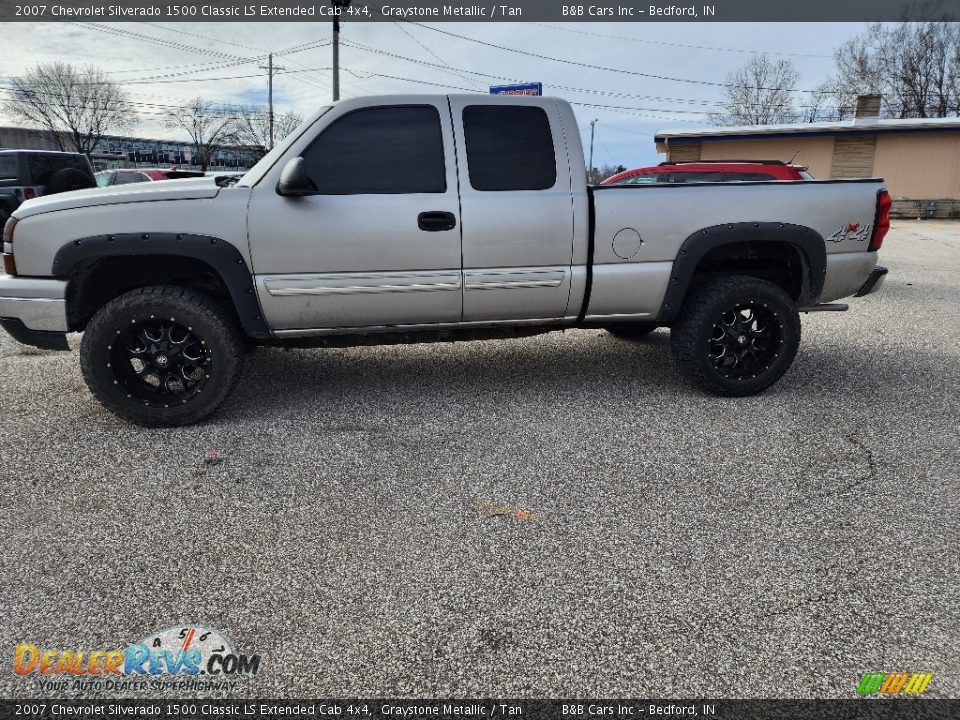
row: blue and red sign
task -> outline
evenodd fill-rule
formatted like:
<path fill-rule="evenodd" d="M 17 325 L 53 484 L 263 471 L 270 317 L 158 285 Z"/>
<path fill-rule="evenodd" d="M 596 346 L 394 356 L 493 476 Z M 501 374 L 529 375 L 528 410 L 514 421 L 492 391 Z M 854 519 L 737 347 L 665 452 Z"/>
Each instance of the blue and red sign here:
<path fill-rule="evenodd" d="M 538 96 L 542 96 L 542 83 L 538 82 L 531 83 L 491 86 L 489 92 L 493 95 L 515 95 Z"/>

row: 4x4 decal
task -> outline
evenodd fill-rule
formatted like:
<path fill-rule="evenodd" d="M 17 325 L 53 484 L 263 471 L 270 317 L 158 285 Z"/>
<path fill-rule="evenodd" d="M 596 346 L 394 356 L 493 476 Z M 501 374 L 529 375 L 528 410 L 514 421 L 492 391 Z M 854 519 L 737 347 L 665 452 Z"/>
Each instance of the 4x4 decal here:
<path fill-rule="evenodd" d="M 846 239 L 851 239 L 860 242 L 868 240 L 871 236 L 872 224 L 868 224 L 862 225 L 858 223 L 851 223 L 840 228 L 826 238 L 826 241 L 831 242 L 839 243 Z"/>

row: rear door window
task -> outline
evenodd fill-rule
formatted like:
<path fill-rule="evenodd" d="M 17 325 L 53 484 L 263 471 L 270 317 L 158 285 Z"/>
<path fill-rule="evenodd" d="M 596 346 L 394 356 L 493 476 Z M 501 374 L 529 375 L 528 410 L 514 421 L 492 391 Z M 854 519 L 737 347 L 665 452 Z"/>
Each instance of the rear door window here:
<path fill-rule="evenodd" d="M 539 190 L 551 188 L 556 184 L 557 174 L 553 138 L 546 112 L 540 107 L 484 105 L 471 105 L 463 109 L 463 127 L 470 184 L 477 191 L 494 191 Z"/>

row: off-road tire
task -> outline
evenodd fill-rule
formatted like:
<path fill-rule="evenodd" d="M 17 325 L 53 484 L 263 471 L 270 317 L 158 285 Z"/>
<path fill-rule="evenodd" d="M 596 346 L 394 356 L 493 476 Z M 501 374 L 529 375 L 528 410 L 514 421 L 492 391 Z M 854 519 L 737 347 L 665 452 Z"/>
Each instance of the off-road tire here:
<path fill-rule="evenodd" d="M 188 288 L 172 286 L 150 286 L 130 291 L 107 303 L 89 321 L 81 342 L 81 367 L 84 378 L 93 395 L 110 411 L 129 422 L 148 427 L 170 427 L 194 423 L 209 415 L 227 398 L 240 379 L 245 356 L 244 336 L 230 312 L 209 296 Z M 171 370 L 167 380 L 160 369 L 153 375 L 163 390 L 153 389 L 136 367 L 135 363 L 158 368 L 159 357 L 164 354 L 164 365 L 198 379 L 188 391 L 178 394 L 169 390 L 169 382 L 175 387 L 188 384 Z M 190 372 L 174 362 L 179 352 L 182 363 L 189 356 L 186 349 L 179 350 L 177 341 L 189 334 L 193 368 Z M 162 339 L 151 347 L 144 342 L 144 331 Z M 145 343 L 145 349 L 129 349 L 129 343 Z M 168 328 L 164 341 L 163 326 Z"/>
<path fill-rule="evenodd" d="M 801 335 L 800 317 L 795 304 L 782 288 L 768 281 L 748 276 L 728 276 L 708 281 L 695 289 L 685 302 L 678 319 L 671 329 L 671 345 L 676 365 L 683 375 L 713 394 L 736 397 L 759 393 L 778 381 L 790 367 L 797 353 Z M 738 371 L 735 366 L 722 369 L 717 366 L 727 349 L 723 343 L 751 345 L 759 341 L 751 339 L 752 332 L 723 334 L 728 326 L 722 316 L 731 319 L 733 312 L 755 311 L 773 330 L 770 340 L 763 339 L 766 356 L 751 359 L 752 367 L 744 361 Z M 727 362 L 736 361 L 736 353 L 732 352 Z M 719 341 L 715 339 L 719 331 L 723 338 Z"/>
<path fill-rule="evenodd" d="M 92 188 L 96 186 L 96 181 L 86 173 L 80 170 L 73 168 L 62 168 L 51 175 L 46 185 L 46 194 L 56 194 L 69 191 Z"/>
<path fill-rule="evenodd" d="M 625 322 L 608 325 L 603 328 L 610 334 L 620 339 L 629 340 L 639 340 L 646 337 L 657 329 L 658 325 L 653 323 L 641 322 Z"/>

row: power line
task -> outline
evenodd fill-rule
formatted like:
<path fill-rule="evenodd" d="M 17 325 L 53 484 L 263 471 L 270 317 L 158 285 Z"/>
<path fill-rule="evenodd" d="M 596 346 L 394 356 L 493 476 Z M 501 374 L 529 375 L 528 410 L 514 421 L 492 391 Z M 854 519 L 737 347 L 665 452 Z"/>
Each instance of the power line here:
<path fill-rule="evenodd" d="M 93 30 L 131 39 L 134 39 L 169 48 L 210 56 L 214 56 L 234 60 L 255 61 L 263 58 L 245 58 L 239 55 L 201 48 L 187 44 L 155 37 L 108 25 L 78 22 L 71 21 L 68 23 L 89 30 Z"/>
<path fill-rule="evenodd" d="M 716 87 L 737 87 L 736 84 L 667 76 L 641 72 L 624 68 L 617 68 L 550 56 L 534 52 L 506 46 L 454 33 L 450 31 L 416 22 L 411 22 L 411 24 L 434 32 L 496 49 L 554 62 L 595 70 L 611 72 L 650 79 Z M 782 88 L 768 88 L 764 87 L 757 90 L 781 90 L 787 92 L 813 92 L 813 91 Z"/>
<path fill-rule="evenodd" d="M 689 98 L 683 98 L 649 95 L 641 95 L 616 91 L 606 91 L 593 88 L 584 88 L 560 84 L 550 83 L 550 87 L 561 90 L 612 97 L 641 100 L 649 100 L 661 102 L 675 102 L 685 104 L 706 106 L 710 105 L 720 106 L 725 105 L 724 101 Z M 372 47 L 355 41 L 342 41 L 350 47 L 435 69 L 450 72 L 457 71 L 499 81 L 520 82 L 525 80 L 516 78 L 462 68 L 448 67 Z M 473 90 L 469 88 L 456 88 L 458 89 Z"/>
<path fill-rule="evenodd" d="M 363 71 L 366 75 L 349 68 L 342 68 L 347 72 L 355 76 L 363 78 L 378 77 L 436 87 L 473 93 L 477 92 L 471 88 L 407 77 L 374 72 Z M 642 114 L 648 109 L 623 106 L 615 106 L 592 103 L 584 103 L 572 100 L 567 101 L 572 105 L 625 112 L 635 116 L 661 120 L 671 122 L 690 122 L 692 121 L 675 118 L 671 118 L 654 115 Z M 670 113 L 675 111 L 668 108 L 653 109 L 653 111 Z"/>
<path fill-rule="evenodd" d="M 624 133 L 633 134 L 646 137 L 656 137 L 650 133 L 645 133 L 638 131 L 621 128 L 617 126 L 610 125 L 606 123 L 599 123 L 604 127 L 618 131 Z"/>
<path fill-rule="evenodd" d="M 394 22 L 395 26 L 408 37 L 418 44 L 432 56 L 446 67 L 449 68 L 465 81 L 470 82 L 476 85 L 477 83 L 468 79 L 465 75 L 451 67 L 448 62 L 447 62 L 425 44 L 413 35 L 407 30 L 403 26 L 400 22 Z"/>
<path fill-rule="evenodd" d="M 172 32 L 180 35 L 184 35 L 217 43 L 228 45 L 261 53 L 261 54 L 269 52 L 265 49 L 218 38 L 214 38 L 180 29 L 169 28 L 158 23 L 148 22 L 143 22 L 140 24 L 155 27 L 168 32 Z"/>
<path fill-rule="evenodd" d="M 179 105 L 128 100 L 118 100 L 117 104 L 140 108 L 156 108 L 167 112 L 157 112 L 156 114 L 169 114 L 169 111 L 191 109 L 189 104 Z M 230 113 L 238 113 L 245 110 L 245 106 L 225 103 L 216 106 L 227 112 L 217 112 L 208 114 L 198 113 L 200 117 L 228 117 Z M 77 110 L 90 108 L 90 104 L 67 104 L 48 100 L 34 103 L 44 107 L 60 107 Z M 53 98 L 63 98 L 62 94 L 57 92 L 40 90 L 33 90 L 28 92 L 33 96 L 41 96 Z M 23 93 L 22 89 L 14 87 L 0 85 L 0 92 L 6 92 L 17 97 Z M 149 115 L 151 111 L 138 111 Z M 238 115 L 230 117 L 241 117 Z"/>

